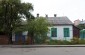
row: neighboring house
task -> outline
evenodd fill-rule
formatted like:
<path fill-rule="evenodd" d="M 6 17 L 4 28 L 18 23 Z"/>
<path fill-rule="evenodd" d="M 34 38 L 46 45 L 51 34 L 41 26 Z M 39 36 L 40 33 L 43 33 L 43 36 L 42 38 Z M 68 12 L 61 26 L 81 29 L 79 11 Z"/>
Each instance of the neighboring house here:
<path fill-rule="evenodd" d="M 85 29 L 84 29 L 80 31 L 80 39 L 85 39 Z"/>
<path fill-rule="evenodd" d="M 27 35 L 28 31 L 20 32 L 20 31 L 17 33 L 12 33 L 12 40 L 14 44 L 25 44 L 27 39 Z M 27 22 L 24 20 L 22 20 L 22 26 L 26 24 Z M 21 29 L 23 29 L 22 27 Z"/>
<path fill-rule="evenodd" d="M 73 37 L 80 38 L 80 29 L 77 27 L 73 25 Z"/>
<path fill-rule="evenodd" d="M 15 44 L 25 44 L 27 39 L 27 34 L 28 32 L 26 30 L 25 32 L 17 33 L 15 35 L 15 32 L 12 36 L 12 40 L 14 43 Z"/>
<path fill-rule="evenodd" d="M 85 24 L 85 20 L 82 19 L 82 21 L 80 21 L 80 24 Z"/>
<path fill-rule="evenodd" d="M 85 24 L 85 20 L 82 19 L 82 21 L 78 19 L 74 21 L 74 25 L 77 26 L 80 24 Z"/>
<path fill-rule="evenodd" d="M 80 39 L 85 39 L 85 20 L 82 19 L 82 21 L 78 19 L 79 20 L 76 20 L 74 21 L 74 25 L 81 29 L 80 32 Z"/>
<path fill-rule="evenodd" d="M 78 19 L 74 21 L 74 25 L 77 26 L 80 24 L 80 20 Z"/>
<path fill-rule="evenodd" d="M 53 26 L 49 27 L 49 31 L 50 30 L 48 34 L 47 33 L 48 37 L 49 37 L 54 40 L 68 40 L 68 41 L 72 39 L 74 37 L 78 37 L 79 39 L 79 29 L 73 25 L 73 24 L 66 16 L 60 17 L 56 17 L 56 13 L 54 16 L 55 17 L 48 17 L 46 14 L 46 17 L 48 21 L 49 22 L 51 22 L 49 23 Z"/>

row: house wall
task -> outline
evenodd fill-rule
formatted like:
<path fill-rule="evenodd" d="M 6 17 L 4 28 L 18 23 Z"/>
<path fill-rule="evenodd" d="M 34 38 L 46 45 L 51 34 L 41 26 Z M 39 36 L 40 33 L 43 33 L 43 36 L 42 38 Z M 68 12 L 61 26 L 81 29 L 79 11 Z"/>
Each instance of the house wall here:
<path fill-rule="evenodd" d="M 26 30 L 25 32 L 17 33 L 18 34 L 12 33 L 12 40 L 14 43 L 15 44 L 22 44 L 27 42 L 25 42 L 27 39 L 27 34 L 28 32 Z"/>
<path fill-rule="evenodd" d="M 49 27 L 49 31 L 47 35 L 49 37 L 50 37 L 52 38 L 50 39 L 57 40 L 68 40 L 68 41 L 73 38 L 73 29 L 72 25 L 69 25 L 65 26 L 67 25 L 64 25 L 60 26 L 55 26 Z M 51 28 L 54 28 L 52 27 L 57 28 L 57 37 L 52 37 L 51 36 Z M 64 37 L 64 33 L 63 29 L 65 28 L 69 28 L 70 33 L 69 31 L 70 35 L 69 37 Z"/>
<path fill-rule="evenodd" d="M 80 37 L 80 29 L 74 26 L 73 27 L 73 37 L 78 38 Z"/>
<path fill-rule="evenodd" d="M 28 31 L 22 32 L 22 35 L 26 37 L 24 38 L 27 39 L 27 35 Z M 15 41 L 15 33 L 12 33 L 12 41 Z"/>
<path fill-rule="evenodd" d="M 80 24 L 80 20 L 79 19 L 74 21 L 74 25 L 76 26 Z"/>

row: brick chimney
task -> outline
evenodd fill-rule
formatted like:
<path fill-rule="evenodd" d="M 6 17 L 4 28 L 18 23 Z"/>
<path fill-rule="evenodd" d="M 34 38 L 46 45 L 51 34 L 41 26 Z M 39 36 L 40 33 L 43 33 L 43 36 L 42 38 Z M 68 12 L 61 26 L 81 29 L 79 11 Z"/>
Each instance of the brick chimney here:
<path fill-rule="evenodd" d="M 83 23 L 83 18 L 82 21 Z"/>
<path fill-rule="evenodd" d="M 47 18 L 48 16 L 46 13 L 45 17 Z"/>
<path fill-rule="evenodd" d="M 54 14 L 54 18 L 55 17 L 58 15 Z"/>
<path fill-rule="evenodd" d="M 39 17 L 39 13 L 38 12 L 37 17 Z"/>

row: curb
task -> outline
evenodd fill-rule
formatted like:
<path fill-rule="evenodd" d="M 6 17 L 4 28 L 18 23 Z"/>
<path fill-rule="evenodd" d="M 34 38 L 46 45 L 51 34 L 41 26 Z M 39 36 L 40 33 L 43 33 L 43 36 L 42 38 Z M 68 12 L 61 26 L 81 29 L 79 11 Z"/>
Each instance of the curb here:
<path fill-rule="evenodd" d="M 85 45 L 0 45 L 0 48 L 36 48 L 49 47 L 85 47 Z"/>

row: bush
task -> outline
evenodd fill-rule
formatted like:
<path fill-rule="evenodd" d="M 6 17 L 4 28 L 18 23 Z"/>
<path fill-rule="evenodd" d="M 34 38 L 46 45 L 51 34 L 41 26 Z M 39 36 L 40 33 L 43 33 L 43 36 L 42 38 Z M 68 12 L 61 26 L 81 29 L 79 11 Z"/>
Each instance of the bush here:
<path fill-rule="evenodd" d="M 45 37 L 36 37 L 35 42 L 35 44 L 41 44 L 54 45 L 70 45 L 81 44 L 85 44 L 85 40 L 83 39 L 78 40 L 80 39 L 78 38 L 74 38 L 70 40 L 72 41 L 62 40 L 53 40 L 49 38 L 44 36 Z"/>
<path fill-rule="evenodd" d="M 80 39 L 79 42 L 79 44 L 85 44 L 85 40 L 84 39 Z"/>
<path fill-rule="evenodd" d="M 64 40 L 63 40 L 61 44 L 64 45 L 70 45 L 72 43 L 70 41 Z"/>
<path fill-rule="evenodd" d="M 48 38 L 47 36 L 37 36 L 33 39 L 35 39 L 35 44 L 44 44 Z"/>
<path fill-rule="evenodd" d="M 56 45 L 57 44 L 57 40 L 49 40 L 48 44 L 51 45 Z"/>
<path fill-rule="evenodd" d="M 85 44 L 85 40 L 84 39 L 74 38 L 71 40 L 71 44 Z"/>
<path fill-rule="evenodd" d="M 70 45 L 71 43 L 71 42 L 64 40 L 50 40 L 48 44 L 51 45 Z"/>
<path fill-rule="evenodd" d="M 78 44 L 79 42 L 79 38 L 75 38 L 75 36 L 72 40 L 71 38 L 71 44 Z"/>

